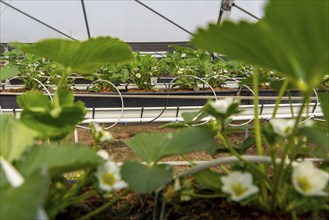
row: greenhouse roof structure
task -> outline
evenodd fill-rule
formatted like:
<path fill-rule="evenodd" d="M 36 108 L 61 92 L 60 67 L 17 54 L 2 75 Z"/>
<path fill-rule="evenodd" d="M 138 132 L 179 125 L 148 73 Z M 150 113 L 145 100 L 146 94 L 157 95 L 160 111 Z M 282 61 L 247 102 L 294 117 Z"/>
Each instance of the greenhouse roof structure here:
<path fill-rule="evenodd" d="M 0 33 L 0 43 L 6 43 L 14 41 L 30 43 L 46 38 L 69 38 L 77 40 L 85 40 L 90 37 L 105 36 L 111 36 L 119 38 L 126 42 L 145 42 L 149 43 L 158 42 L 188 42 L 192 33 L 196 31 L 198 27 L 204 27 L 209 23 L 215 23 L 223 20 L 227 18 L 234 21 L 245 19 L 251 21 L 257 21 L 257 18 L 263 16 L 263 7 L 267 0 L 251 0 L 247 1 L 237 0 L 186 0 L 182 1 L 166 0 L 126 0 L 122 1 L 110 0 L 70 0 L 66 1 L 50 0 L 45 1 L 25 0 L 0 0 L 1 26 Z"/>

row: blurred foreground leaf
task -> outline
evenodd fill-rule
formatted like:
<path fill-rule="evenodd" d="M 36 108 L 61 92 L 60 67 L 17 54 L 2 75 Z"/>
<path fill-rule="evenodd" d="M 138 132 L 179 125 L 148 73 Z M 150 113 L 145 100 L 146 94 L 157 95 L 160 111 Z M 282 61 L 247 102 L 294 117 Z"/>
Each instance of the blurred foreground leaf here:
<path fill-rule="evenodd" d="M 59 63 L 73 71 L 81 73 L 90 73 L 108 63 L 117 63 L 129 61 L 133 59 L 132 51 L 129 45 L 117 39 L 109 37 L 100 37 L 96 38 L 92 38 L 82 42 L 62 39 L 49 39 L 40 41 L 34 44 L 30 44 L 12 43 L 12 46 L 29 53 L 48 58 Z"/>

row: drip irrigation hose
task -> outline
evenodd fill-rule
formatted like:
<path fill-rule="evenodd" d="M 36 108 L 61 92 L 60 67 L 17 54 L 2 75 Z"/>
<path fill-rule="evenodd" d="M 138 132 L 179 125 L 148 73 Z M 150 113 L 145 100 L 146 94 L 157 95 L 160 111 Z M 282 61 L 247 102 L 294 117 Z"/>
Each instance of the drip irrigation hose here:
<path fill-rule="evenodd" d="M 314 119 L 315 118 L 314 113 L 319 103 L 317 91 L 314 89 L 313 90 L 313 91 L 315 95 L 316 99 L 315 100 L 315 105 L 312 110 L 312 112 L 311 112 L 309 117 L 299 123 L 301 124 L 305 123 L 311 119 Z"/>
<path fill-rule="evenodd" d="M 99 82 L 104 82 L 108 83 L 113 86 L 118 93 L 121 101 L 121 111 L 120 116 L 116 122 L 110 126 L 103 128 L 106 130 L 107 130 L 113 127 L 118 123 L 119 123 L 122 117 L 124 110 L 124 101 L 121 93 L 119 89 L 111 82 L 107 80 L 102 79 L 98 79 L 98 80 L 92 82 L 91 85 L 95 83 L 101 81 Z M 85 126 L 77 125 L 76 127 L 85 129 L 89 130 L 90 128 Z M 93 118 L 92 121 L 94 120 Z"/>
<path fill-rule="evenodd" d="M 159 114 L 159 115 L 155 117 L 155 118 L 151 120 L 146 122 L 141 122 L 137 124 L 139 125 L 143 125 L 148 124 L 153 122 L 159 118 L 160 118 L 167 108 L 168 107 L 169 97 L 170 93 L 169 95 L 169 90 L 167 85 L 163 80 L 162 78 L 161 80 L 161 77 L 158 77 L 158 80 L 159 78 L 162 83 L 163 83 L 166 89 L 167 95 L 167 97 L 164 108 L 162 110 Z"/>
<path fill-rule="evenodd" d="M 45 85 L 39 80 L 35 78 L 30 78 L 33 80 L 39 83 L 43 88 L 46 92 L 48 96 L 51 99 L 49 100 L 53 100 L 51 93 L 49 91 Z M 2 85 L 4 89 L 5 87 L 8 83 L 10 83 L 11 80 L 22 78 L 26 78 L 23 76 L 17 76 L 13 77 L 9 79 L 3 84 Z"/>
<path fill-rule="evenodd" d="M 215 78 L 213 77 L 226 78 L 228 80 L 232 80 L 238 83 L 240 82 L 240 81 L 234 78 L 222 75 L 215 75 L 210 77 L 207 79 Z M 254 118 L 249 119 L 247 122 L 246 122 L 239 124 L 234 124 L 230 123 L 229 126 L 233 127 L 237 127 L 246 125 L 250 123 Z M 247 88 L 253 95 L 255 95 L 254 93 L 250 87 L 246 85 L 241 85 Z M 241 90 L 240 88 L 237 94 L 237 96 L 240 96 Z"/>
<path fill-rule="evenodd" d="M 201 78 L 193 75 L 183 75 L 185 76 L 180 76 L 176 77 L 170 81 L 169 86 L 169 90 L 172 86 L 172 83 L 176 80 L 181 77 L 189 77 L 194 78 L 201 81 L 203 83 L 207 85 L 214 95 L 214 97 L 216 101 L 218 100 L 217 97 L 216 93 L 213 88 L 208 82 Z M 198 124 L 192 125 L 195 126 L 200 126 L 205 124 L 209 122 L 212 119 L 209 119 L 205 121 Z"/>

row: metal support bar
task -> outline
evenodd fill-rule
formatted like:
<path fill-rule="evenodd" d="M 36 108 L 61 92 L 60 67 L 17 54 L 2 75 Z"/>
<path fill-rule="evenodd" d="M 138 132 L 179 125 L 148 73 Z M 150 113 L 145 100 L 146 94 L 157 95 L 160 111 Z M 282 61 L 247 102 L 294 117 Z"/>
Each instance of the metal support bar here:
<path fill-rule="evenodd" d="M 222 0 L 220 8 L 219 18 L 218 16 L 217 24 L 221 24 L 219 23 L 223 22 L 223 18 L 225 17 L 226 19 L 229 18 L 234 0 Z"/>
<path fill-rule="evenodd" d="M 173 21 L 161 14 L 150 7 L 146 5 L 138 0 L 133 0 L 144 7 L 148 9 L 162 18 L 174 25 L 182 30 L 187 33 L 193 36 L 193 33 L 189 31 L 183 27 Z"/>
<path fill-rule="evenodd" d="M 19 9 L 15 7 L 10 4 L 7 3 L 2 0 L 0 0 L 0 2 L 9 7 L 30 18 L 47 27 L 57 32 L 58 33 L 63 35 L 64 36 L 73 40 L 77 40 L 76 39 L 55 28 L 36 18 Z"/>
<path fill-rule="evenodd" d="M 87 20 L 87 15 L 85 7 L 84 0 L 81 0 L 81 3 L 84 16 L 85 23 L 88 37 L 89 39 L 91 36 L 89 27 L 88 18 Z"/>
<path fill-rule="evenodd" d="M 260 18 L 256 16 L 242 8 L 237 5 L 233 2 L 232 5 L 233 6 L 240 10 L 241 11 L 247 14 L 257 20 L 260 20 Z"/>

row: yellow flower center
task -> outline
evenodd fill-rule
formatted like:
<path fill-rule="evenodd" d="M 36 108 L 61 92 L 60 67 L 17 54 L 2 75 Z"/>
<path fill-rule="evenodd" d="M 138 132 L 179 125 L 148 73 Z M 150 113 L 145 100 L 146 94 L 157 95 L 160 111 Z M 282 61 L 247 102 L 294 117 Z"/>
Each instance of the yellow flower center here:
<path fill-rule="evenodd" d="M 231 187 L 231 188 L 233 192 L 236 196 L 240 196 L 241 195 L 247 191 L 247 188 L 242 185 L 243 184 L 237 183 L 236 184 L 232 184 Z"/>
<path fill-rule="evenodd" d="M 111 173 L 104 173 L 102 176 L 102 182 L 107 185 L 112 186 L 115 182 L 115 178 L 113 174 Z"/>
<path fill-rule="evenodd" d="M 309 190 L 313 187 L 312 186 L 308 178 L 304 176 L 300 176 L 299 178 L 298 176 L 298 184 L 301 189 L 305 192 L 311 191 Z"/>
<path fill-rule="evenodd" d="M 287 126 L 284 131 L 286 135 L 289 135 L 291 133 L 292 127 L 288 126 Z"/>

